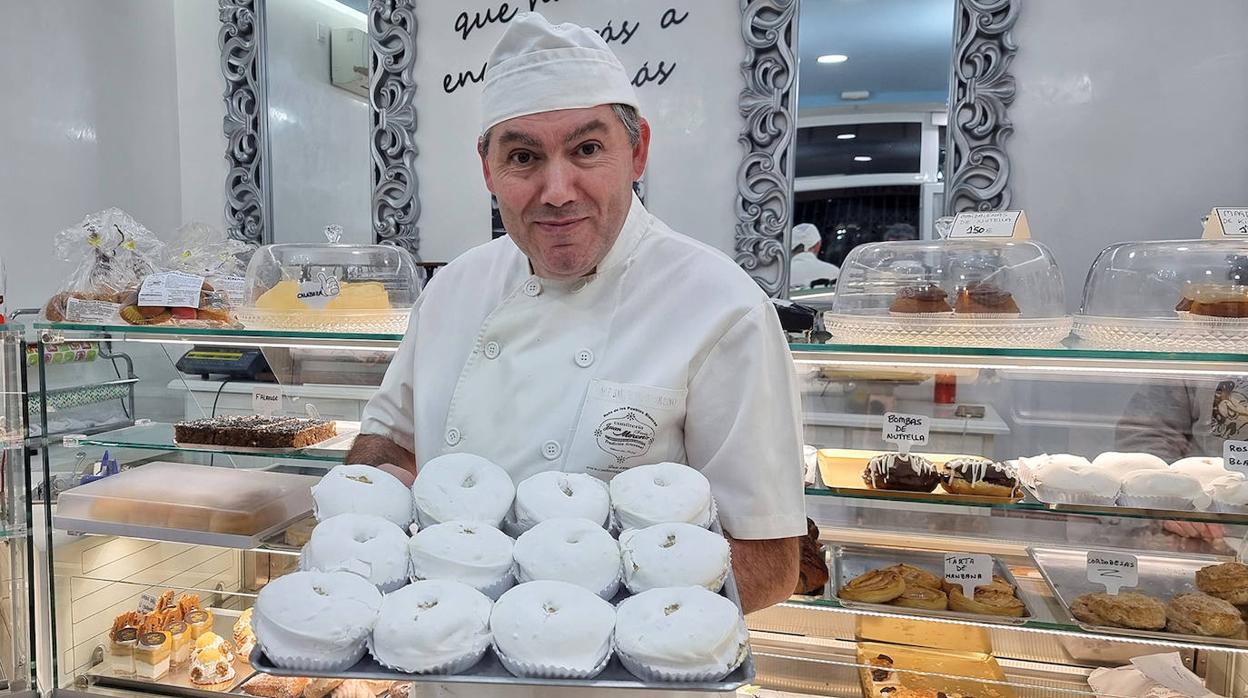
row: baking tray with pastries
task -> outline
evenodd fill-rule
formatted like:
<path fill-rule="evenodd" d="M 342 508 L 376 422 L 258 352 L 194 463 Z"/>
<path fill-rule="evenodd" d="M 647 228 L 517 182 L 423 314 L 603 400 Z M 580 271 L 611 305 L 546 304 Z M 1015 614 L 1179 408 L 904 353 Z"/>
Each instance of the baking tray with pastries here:
<path fill-rule="evenodd" d="M 1138 585 L 1111 594 L 1102 586 L 1088 580 L 1086 550 L 1033 547 L 1027 549 L 1048 584 L 1079 626 L 1089 631 L 1109 634 L 1173 640 L 1177 637 L 1196 642 L 1248 648 L 1248 629 L 1243 618 L 1248 611 L 1248 565 L 1226 558 L 1197 555 L 1181 555 L 1135 552 L 1138 574 Z"/>
<path fill-rule="evenodd" d="M 930 500 L 934 497 L 967 504 L 996 504 L 1020 501 L 1022 494 L 1014 465 L 995 461 L 980 456 L 936 453 L 913 453 L 884 452 L 854 449 L 820 449 L 817 454 L 820 473 L 824 486 L 839 494 Z"/>
<path fill-rule="evenodd" d="M 354 679 L 341 679 L 275 676 L 261 673 L 257 673 L 241 685 L 240 692 L 246 695 L 262 698 L 409 698 L 412 683 L 403 681 L 381 681 Z"/>
<path fill-rule="evenodd" d="M 990 583 L 976 588 L 972 597 L 967 597 L 961 586 L 947 583 L 944 578 L 944 553 L 848 545 L 838 545 L 833 550 L 833 567 L 834 593 L 843 606 L 931 617 L 940 617 L 1012 625 L 1022 624 L 1035 615 L 1030 599 L 1020 591 L 1017 583 L 1007 566 L 994 559 L 994 574 Z"/>
<path fill-rule="evenodd" d="M 875 642 L 860 642 L 857 647 L 857 660 L 863 695 L 868 698 L 1011 698 L 1016 695 L 1004 682 L 1006 677 L 1000 666 L 991 655 L 974 652 L 943 650 Z"/>

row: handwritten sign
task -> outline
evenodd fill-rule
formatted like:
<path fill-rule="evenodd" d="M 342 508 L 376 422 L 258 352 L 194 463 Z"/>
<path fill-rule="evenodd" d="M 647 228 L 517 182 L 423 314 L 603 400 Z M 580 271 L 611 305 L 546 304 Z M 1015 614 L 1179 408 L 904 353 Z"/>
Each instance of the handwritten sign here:
<path fill-rule="evenodd" d="M 1088 551 L 1086 559 L 1086 570 L 1088 582 L 1104 586 L 1109 594 L 1117 595 L 1122 588 L 1130 588 L 1138 585 L 1138 562 L 1136 557 L 1132 554 L 1098 551 Z"/>
<path fill-rule="evenodd" d="M 1248 208 L 1216 208 L 1215 213 L 1226 237 L 1248 237 Z"/>
<path fill-rule="evenodd" d="M 1224 467 L 1229 470 L 1241 473 L 1248 475 L 1248 441 L 1226 440 L 1223 444 L 1223 451 Z"/>
<path fill-rule="evenodd" d="M 145 593 L 141 595 L 138 607 L 138 613 L 143 614 L 150 613 L 155 610 L 158 599 L 157 596 L 150 593 Z"/>
<path fill-rule="evenodd" d="M 258 415 L 265 416 L 273 416 L 282 413 L 282 389 L 280 385 L 273 384 L 255 385 L 252 390 L 252 398 L 253 412 Z"/>
<path fill-rule="evenodd" d="M 1131 658 L 1132 665 L 1148 678 L 1164 687 L 1190 698 L 1217 698 L 1218 694 L 1212 692 L 1204 685 L 1204 681 L 1185 666 L 1178 652 L 1164 653 Z"/>
<path fill-rule="evenodd" d="M 992 583 L 993 560 L 991 556 L 983 554 L 953 553 L 946 553 L 944 559 L 944 573 L 945 581 L 951 584 L 961 586 L 965 595 L 969 598 L 973 598 L 975 587 Z"/>
<path fill-rule="evenodd" d="M 1022 211 L 969 211 L 957 214 L 948 234 L 948 239 L 974 239 L 985 238 L 1006 239 L 1025 236 L 1017 234 L 1027 231 L 1025 217 Z"/>
<path fill-rule="evenodd" d="M 928 416 L 897 413 L 890 412 L 884 415 L 883 420 L 882 437 L 885 441 L 898 444 L 903 448 L 903 452 L 908 451 L 909 446 L 922 446 L 927 445 L 930 431 L 930 425 Z"/>

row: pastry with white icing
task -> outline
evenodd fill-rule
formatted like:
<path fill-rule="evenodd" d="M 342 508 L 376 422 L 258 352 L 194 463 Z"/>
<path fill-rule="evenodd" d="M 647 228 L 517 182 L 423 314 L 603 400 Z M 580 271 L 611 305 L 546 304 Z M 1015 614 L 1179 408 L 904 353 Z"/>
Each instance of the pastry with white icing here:
<path fill-rule="evenodd" d="M 514 547 L 515 572 L 518 583 L 540 580 L 553 580 L 573 583 L 597 594 L 606 601 L 612 599 L 618 590 L 621 579 L 621 556 L 619 544 L 605 529 L 589 520 L 577 518 L 554 518 L 541 522 L 520 536 Z M 704 529 L 692 527 L 707 533 Z"/>
<path fill-rule="evenodd" d="M 884 453 L 871 458 L 861 477 L 865 484 L 872 489 L 922 492 L 931 493 L 940 482 L 940 473 L 934 464 L 926 458 L 916 454 Z"/>
<path fill-rule="evenodd" d="M 719 592 L 728 574 L 731 559 L 729 544 L 724 537 L 706 529 L 684 523 L 669 523 L 623 532 L 619 538 L 625 582 L 631 592 L 640 593 L 654 588 L 692 586 L 702 587 L 712 592 Z"/>
<path fill-rule="evenodd" d="M 451 521 L 482 521 L 498 528 L 511 508 L 515 494 L 515 488 L 510 476 L 503 468 L 482 457 L 465 453 L 451 453 L 434 458 L 422 466 L 412 487 L 412 493 L 417 521 L 421 528 Z"/>
<path fill-rule="evenodd" d="M 1168 470 L 1139 470 L 1124 476 L 1117 504 L 1124 506 L 1151 509 L 1182 510 L 1206 509 L 1211 501 L 1199 480 L 1193 476 Z"/>
<path fill-rule="evenodd" d="M 942 476 L 942 484 L 945 490 L 953 494 L 960 494 L 1001 497 L 1018 497 L 1019 491 L 1016 469 L 1007 463 L 996 462 L 986 458 L 969 456 L 950 459 L 945 464 L 945 470 Z"/>
<path fill-rule="evenodd" d="M 1118 452 L 1106 452 L 1097 456 L 1092 462 L 1093 467 L 1100 469 L 1121 479 L 1132 473 L 1139 471 L 1163 471 L 1169 468 L 1168 464 L 1162 459 L 1154 455 L 1146 453 Z"/>
<path fill-rule="evenodd" d="M 254 606 L 252 623 L 257 642 L 273 665 L 292 670 L 323 671 L 342 671 L 354 665 L 364 654 L 367 639 L 377 619 L 382 597 L 377 587 L 358 575 L 345 572 L 298 571 L 271 581 L 260 590 Z"/>
<path fill-rule="evenodd" d="M 489 623 L 493 602 L 480 592 L 465 584 L 449 580 L 428 580 L 417 582 L 385 596 L 369 645 L 370 654 L 382 665 L 406 673 L 458 674 L 464 672 L 480 661 L 490 643 Z"/>
<path fill-rule="evenodd" d="M 334 467 L 311 489 L 314 502 L 314 514 L 319 522 L 344 513 L 374 514 L 386 518 L 406 531 L 414 517 L 410 490 L 396 477 L 370 465 L 347 464 Z"/>
<path fill-rule="evenodd" d="M 409 578 L 408 536 L 393 522 L 379 516 L 347 513 L 332 517 L 318 524 L 301 553 L 301 568 L 307 570 L 351 572 L 367 579 L 385 593 L 392 592 L 405 584 Z"/>
<path fill-rule="evenodd" d="M 621 530 L 646 527 L 659 523 L 680 522 L 709 527 L 714 516 L 714 506 L 709 482 L 703 474 L 687 465 L 665 462 L 656 464 L 633 467 L 615 476 L 609 486 L 611 504 L 617 523 Z"/>
<path fill-rule="evenodd" d="M 506 592 L 495 604 L 491 614 L 490 625 L 495 653 L 506 668 L 514 675 L 553 678 L 592 678 L 604 669 L 612 653 L 612 638 L 616 620 L 616 611 L 611 604 L 584 588 L 567 582 L 545 580 L 521 584 Z"/>
<path fill-rule="evenodd" d="M 584 518 L 604 528 L 609 524 L 610 500 L 607 484 L 596 477 L 583 473 L 566 473 L 558 471 L 546 471 L 527 478 L 517 486 L 513 508 L 504 525 L 505 530 L 513 536 L 518 536 L 539 523 L 553 518 Z"/>
<path fill-rule="evenodd" d="M 1223 458 L 1217 457 L 1190 457 L 1176 461 L 1169 466 L 1171 471 L 1183 473 L 1197 478 L 1207 487 L 1214 480 L 1232 473 L 1226 469 Z"/>
<path fill-rule="evenodd" d="M 748 652 L 748 631 L 738 608 L 726 598 L 699 587 L 677 587 L 650 590 L 624 600 L 618 606 L 615 632 L 616 652 L 626 668 L 644 681 L 721 681 L 743 662 Z"/>
<path fill-rule="evenodd" d="M 1206 490 L 1212 501 L 1212 509 L 1217 512 L 1222 513 L 1248 514 L 1248 479 L 1243 474 L 1235 472 L 1228 472 L 1228 474 L 1211 481 Z"/>
<path fill-rule="evenodd" d="M 419 531 L 409 541 L 408 550 L 413 580 L 438 579 L 459 581 L 480 591 L 492 599 L 496 599 L 514 584 L 513 569 L 513 540 L 496 528 L 483 522 L 473 521 L 456 521 L 430 526 Z"/>
<path fill-rule="evenodd" d="M 1031 482 L 1041 500 L 1050 503 L 1096 505 L 1109 505 L 1115 503 L 1121 486 L 1121 478 L 1092 465 L 1085 459 L 1075 456 L 1061 455 L 1048 457 L 1039 465 L 1031 469 L 1030 476 Z"/>

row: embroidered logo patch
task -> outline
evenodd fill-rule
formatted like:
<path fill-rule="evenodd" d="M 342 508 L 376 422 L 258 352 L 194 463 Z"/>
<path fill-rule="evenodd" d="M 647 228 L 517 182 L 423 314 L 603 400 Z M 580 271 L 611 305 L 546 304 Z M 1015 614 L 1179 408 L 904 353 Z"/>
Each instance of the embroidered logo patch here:
<path fill-rule="evenodd" d="M 617 464 L 622 464 L 625 460 L 647 454 L 654 441 L 658 424 L 648 413 L 633 407 L 619 407 L 604 414 L 604 421 L 593 431 L 599 448 L 616 459 Z"/>

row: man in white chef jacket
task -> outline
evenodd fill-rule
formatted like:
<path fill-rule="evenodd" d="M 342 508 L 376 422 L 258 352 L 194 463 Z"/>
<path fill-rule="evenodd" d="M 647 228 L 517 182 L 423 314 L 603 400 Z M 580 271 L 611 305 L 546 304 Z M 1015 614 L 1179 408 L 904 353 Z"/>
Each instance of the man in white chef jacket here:
<path fill-rule="evenodd" d="M 809 223 L 802 223 L 794 226 L 791 233 L 790 288 L 810 288 L 815 281 L 835 282 L 839 276 L 839 266 L 820 260 L 818 256 L 822 243 L 822 237 L 817 227 Z"/>
<path fill-rule="evenodd" d="M 805 534 L 798 395 L 786 339 L 768 298 L 730 258 L 667 227 L 646 210 L 630 189 L 646 166 L 650 133 L 623 65 L 595 32 L 572 24 L 553 25 L 532 12 L 514 18 L 488 60 L 482 98 L 483 126 L 478 148 L 487 187 L 496 196 L 508 235 L 470 250 L 439 271 L 418 299 L 406 334 L 377 394 L 368 404 L 348 462 L 376 464 L 412 480 L 420 465 L 443 453 L 464 452 L 484 456 L 505 468 L 517 483 L 542 471 L 589 472 L 605 480 L 633 466 L 666 461 L 688 463 L 709 478 L 723 528 L 731 538 L 733 565 L 747 612 L 787 599 L 797 583 L 799 538 Z M 446 685 L 440 695 L 484 695 L 482 687 Z M 499 695 L 573 695 L 556 691 L 515 687 Z"/>

